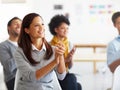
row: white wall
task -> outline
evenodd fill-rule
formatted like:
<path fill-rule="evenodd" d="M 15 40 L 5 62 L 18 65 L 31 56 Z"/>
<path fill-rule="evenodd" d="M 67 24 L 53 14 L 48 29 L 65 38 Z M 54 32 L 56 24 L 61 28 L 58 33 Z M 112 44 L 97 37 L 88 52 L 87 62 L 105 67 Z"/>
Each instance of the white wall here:
<path fill-rule="evenodd" d="M 30 12 L 36 12 L 40 14 L 43 18 L 46 26 L 46 37 L 49 41 L 51 38 L 51 34 L 49 33 L 48 26 L 47 26 L 52 16 L 58 13 L 63 13 L 61 14 L 69 13 L 71 24 L 69 32 L 69 39 L 74 43 L 104 43 L 106 44 L 111 40 L 117 35 L 117 31 L 113 26 L 111 21 L 111 17 L 112 13 L 107 14 L 109 13 L 105 12 L 110 10 L 107 9 L 109 9 L 114 12 L 115 11 L 119 10 L 120 6 L 118 4 L 120 1 L 118 0 L 26 0 L 26 2 L 24 3 L 8 3 L 6 4 L 0 3 L 0 31 L 1 29 L 0 38 L 0 42 L 8 38 L 6 27 L 8 20 L 14 16 L 19 16 L 17 17 L 23 18 L 25 14 L 29 13 Z M 63 5 L 63 9 L 61 10 L 54 10 L 53 6 L 57 4 L 62 5 Z M 90 14 L 90 10 L 94 10 L 93 11 L 98 13 L 101 10 L 105 10 L 104 13 L 100 14 Z M 90 5 L 94 5 L 97 7 L 93 9 L 91 9 L 89 7 Z M 101 5 L 106 6 L 103 8 L 97 8 Z M 112 7 L 110 8 L 106 8 L 107 5 L 112 5 Z"/>
<path fill-rule="evenodd" d="M 9 20 L 15 16 L 17 16 L 22 19 L 25 14 L 27 14 L 27 13 L 32 11 L 32 4 L 31 0 L 26 1 L 26 3 L 2 3 L 2 0 L 0 0 L 0 32 L 1 30 L 0 37 L 0 42 L 8 38 L 7 28 L 7 24 Z"/>

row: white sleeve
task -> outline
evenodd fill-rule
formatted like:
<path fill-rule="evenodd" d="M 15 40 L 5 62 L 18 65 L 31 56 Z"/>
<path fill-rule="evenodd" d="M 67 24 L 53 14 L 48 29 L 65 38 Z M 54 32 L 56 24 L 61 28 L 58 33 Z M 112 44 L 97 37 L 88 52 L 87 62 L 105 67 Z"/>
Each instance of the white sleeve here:
<path fill-rule="evenodd" d="M 57 75 L 57 76 L 59 80 L 63 80 L 64 79 L 66 75 L 66 71 L 65 71 L 61 74 L 57 72 L 56 71 Z"/>

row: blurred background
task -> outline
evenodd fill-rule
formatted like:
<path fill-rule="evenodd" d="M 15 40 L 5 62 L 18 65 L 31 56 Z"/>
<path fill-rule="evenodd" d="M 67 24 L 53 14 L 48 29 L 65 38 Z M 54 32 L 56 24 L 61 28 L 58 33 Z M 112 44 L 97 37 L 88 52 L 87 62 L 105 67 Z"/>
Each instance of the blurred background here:
<path fill-rule="evenodd" d="M 7 23 L 12 17 L 17 16 L 21 18 L 21 19 L 27 14 L 33 12 L 39 13 L 43 18 L 45 25 L 46 29 L 45 34 L 46 32 L 46 39 L 49 41 L 52 37 L 48 29 L 48 24 L 52 16 L 56 14 L 62 14 L 66 15 L 69 19 L 71 23 L 68 36 L 70 41 L 74 44 L 76 45 L 77 43 L 78 47 L 77 50 L 74 56 L 74 66 L 71 70 L 71 72 L 75 73 L 79 82 L 83 85 L 83 90 L 109 90 L 112 86 L 112 74 L 109 70 L 106 64 L 106 48 L 108 43 L 114 38 L 118 35 L 116 28 L 115 29 L 113 25 L 111 19 L 112 14 L 117 11 L 120 11 L 120 0 L 0 0 L 0 32 L 1 30 L 0 37 L 0 43 L 8 38 L 7 27 Z M 3 81 L 2 67 L 0 64 L 0 90 L 6 90 Z"/>

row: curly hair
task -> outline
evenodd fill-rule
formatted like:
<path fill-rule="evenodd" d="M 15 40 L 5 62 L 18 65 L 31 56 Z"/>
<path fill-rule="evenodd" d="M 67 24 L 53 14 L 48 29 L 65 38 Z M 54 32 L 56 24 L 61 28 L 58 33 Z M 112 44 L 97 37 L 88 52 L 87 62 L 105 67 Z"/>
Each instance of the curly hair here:
<path fill-rule="evenodd" d="M 70 22 L 69 20 L 66 16 L 62 15 L 58 15 L 60 14 L 56 15 L 51 19 L 49 25 L 48 23 L 50 33 L 53 35 L 56 35 L 55 28 L 59 27 L 61 24 L 62 23 L 67 23 L 65 24 L 70 25 Z"/>

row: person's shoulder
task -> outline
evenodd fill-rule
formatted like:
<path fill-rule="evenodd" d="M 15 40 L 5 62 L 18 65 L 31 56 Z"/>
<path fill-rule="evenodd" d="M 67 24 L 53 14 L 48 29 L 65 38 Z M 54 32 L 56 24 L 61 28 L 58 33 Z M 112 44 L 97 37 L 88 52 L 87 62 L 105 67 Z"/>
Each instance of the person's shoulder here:
<path fill-rule="evenodd" d="M 70 41 L 68 41 L 69 45 L 69 47 L 71 50 L 74 46 L 74 44 Z"/>
<path fill-rule="evenodd" d="M 0 44 L 0 47 L 7 47 L 9 44 L 8 40 L 4 40 L 6 41 L 2 41 Z"/>
<path fill-rule="evenodd" d="M 69 45 L 73 45 L 73 42 L 69 41 L 68 40 Z"/>
<path fill-rule="evenodd" d="M 4 44 L 8 43 L 8 40 L 6 40 L 1 42 L 0 41 L 0 45 L 4 45 Z"/>
<path fill-rule="evenodd" d="M 18 47 L 17 48 L 15 54 L 16 55 L 22 54 L 23 55 L 24 54 L 22 48 Z"/>
<path fill-rule="evenodd" d="M 111 45 L 115 42 L 115 38 L 114 40 L 111 40 L 110 43 L 109 41 L 107 46 Z"/>
<path fill-rule="evenodd" d="M 118 41 L 115 37 L 114 39 L 109 42 L 108 41 L 108 46 L 113 45 L 117 43 L 120 43 L 120 41 Z"/>
<path fill-rule="evenodd" d="M 116 49 L 114 48 L 119 48 L 120 44 L 120 41 L 116 38 L 114 38 L 114 39 L 110 41 L 107 45 L 107 50 Z"/>
<path fill-rule="evenodd" d="M 22 52 L 23 52 L 22 48 L 18 46 L 17 50 L 15 51 Z"/>

